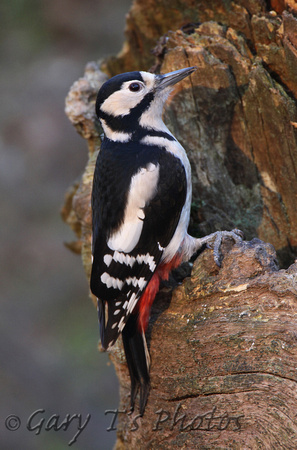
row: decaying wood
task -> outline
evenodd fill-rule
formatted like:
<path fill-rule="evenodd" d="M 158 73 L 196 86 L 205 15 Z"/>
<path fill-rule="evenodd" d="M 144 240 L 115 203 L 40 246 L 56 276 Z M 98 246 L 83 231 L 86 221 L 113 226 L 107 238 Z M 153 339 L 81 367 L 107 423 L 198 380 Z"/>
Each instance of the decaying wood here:
<path fill-rule="evenodd" d="M 297 244 L 296 174 L 297 158 L 297 9 L 293 1 L 270 1 L 271 12 L 265 2 L 260 0 L 180 2 L 171 2 L 170 6 L 163 0 L 139 0 L 134 2 L 127 19 L 126 43 L 121 54 L 100 64 L 88 63 L 85 75 L 73 85 L 66 101 L 67 114 L 79 133 L 88 141 L 89 161 L 80 183 L 69 190 L 62 215 L 76 233 L 79 241 L 70 245 L 76 251 L 81 250 L 86 274 L 90 276 L 91 260 L 90 244 L 91 236 L 90 194 L 95 161 L 100 143 L 100 127 L 95 117 L 94 106 L 97 91 L 107 77 L 125 71 L 150 69 L 165 72 L 193 65 L 197 65 L 197 72 L 177 85 L 169 100 L 163 119 L 188 152 L 193 174 L 193 206 L 190 232 L 202 235 L 221 229 L 241 228 L 248 240 L 227 251 L 220 270 L 215 267 L 210 249 L 202 254 L 195 263 L 191 277 L 175 290 L 172 297 L 168 286 L 158 297 L 150 324 L 150 340 L 152 388 L 144 419 L 122 413 L 118 415 L 118 448 L 228 448 L 297 448 L 296 392 L 297 364 L 296 329 L 296 264 L 285 270 L 278 270 L 272 246 L 258 240 L 250 240 L 255 236 L 275 247 L 281 266 L 286 267 L 295 260 Z M 121 384 L 121 412 L 128 409 L 129 379 L 120 341 L 112 355 Z"/>

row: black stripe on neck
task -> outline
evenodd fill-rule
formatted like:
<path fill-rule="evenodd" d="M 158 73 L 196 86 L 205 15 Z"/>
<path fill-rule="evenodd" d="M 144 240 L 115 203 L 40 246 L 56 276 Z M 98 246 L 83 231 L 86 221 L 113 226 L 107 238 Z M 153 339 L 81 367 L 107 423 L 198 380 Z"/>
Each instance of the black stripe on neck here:
<path fill-rule="evenodd" d="M 99 118 L 104 120 L 109 128 L 110 128 L 114 131 L 125 133 L 133 133 L 137 127 L 139 123 L 140 118 L 144 111 L 148 109 L 155 95 L 151 92 L 144 97 L 140 103 L 130 110 L 129 114 L 125 115 L 115 116 L 111 114 L 106 113 L 99 108 L 97 112 Z"/>
<path fill-rule="evenodd" d="M 114 128 L 110 126 L 112 124 L 107 119 L 102 117 L 102 119 L 106 121 L 107 126 L 113 131 L 116 132 L 120 132 L 129 133 L 132 137 L 128 140 L 131 141 L 140 141 L 146 137 L 148 136 L 164 138 L 170 141 L 174 141 L 176 140 L 173 136 L 166 132 L 165 131 L 148 128 L 141 127 L 138 123 L 134 127 L 129 129 L 129 130 L 121 128 Z"/>
<path fill-rule="evenodd" d="M 161 137 L 166 139 L 170 141 L 174 141 L 176 140 L 173 136 L 166 132 L 152 129 L 142 128 L 142 134 L 141 139 L 147 136 L 152 136 Z"/>

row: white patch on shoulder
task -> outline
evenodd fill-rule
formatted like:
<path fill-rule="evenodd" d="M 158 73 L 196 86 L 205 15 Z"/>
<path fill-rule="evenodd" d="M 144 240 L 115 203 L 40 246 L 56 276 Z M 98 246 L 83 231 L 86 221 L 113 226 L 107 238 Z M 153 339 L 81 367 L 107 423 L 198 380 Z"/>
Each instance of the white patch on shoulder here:
<path fill-rule="evenodd" d="M 139 219 L 144 220 L 145 216 L 145 215 L 143 210 L 139 210 L 138 217 Z"/>
<path fill-rule="evenodd" d="M 144 168 L 142 168 L 132 177 L 129 190 L 127 203 L 125 211 L 124 221 L 119 230 L 113 234 L 112 234 L 107 243 L 108 247 L 112 250 L 128 253 L 132 251 L 137 244 L 140 238 L 143 226 L 143 209 L 155 194 L 159 178 L 159 165 L 150 163 Z"/>

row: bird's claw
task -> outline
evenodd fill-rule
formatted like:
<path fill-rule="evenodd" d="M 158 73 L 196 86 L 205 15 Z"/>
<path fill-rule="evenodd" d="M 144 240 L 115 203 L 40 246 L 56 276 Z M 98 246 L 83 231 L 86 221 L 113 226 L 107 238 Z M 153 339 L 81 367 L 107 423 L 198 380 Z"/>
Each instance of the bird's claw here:
<path fill-rule="evenodd" d="M 237 229 L 233 229 L 232 231 L 218 231 L 209 236 L 211 238 L 210 239 L 207 243 L 207 247 L 213 249 L 215 262 L 219 268 L 221 265 L 222 255 L 220 250 L 222 243 L 223 238 L 227 237 L 233 239 L 235 243 L 241 242 L 244 238 L 244 234 L 241 230 Z"/>

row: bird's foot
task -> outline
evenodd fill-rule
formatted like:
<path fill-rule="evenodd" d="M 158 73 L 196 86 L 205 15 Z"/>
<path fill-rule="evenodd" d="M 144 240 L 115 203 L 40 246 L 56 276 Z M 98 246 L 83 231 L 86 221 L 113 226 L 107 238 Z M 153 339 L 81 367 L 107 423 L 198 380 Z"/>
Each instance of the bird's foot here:
<path fill-rule="evenodd" d="M 232 231 L 218 231 L 199 239 L 199 247 L 206 244 L 208 248 L 213 249 L 214 255 L 214 260 L 216 264 L 220 267 L 222 258 L 221 247 L 223 238 L 231 238 L 236 243 L 240 242 L 244 239 L 244 234 L 241 230 L 237 229 L 233 229 Z"/>

